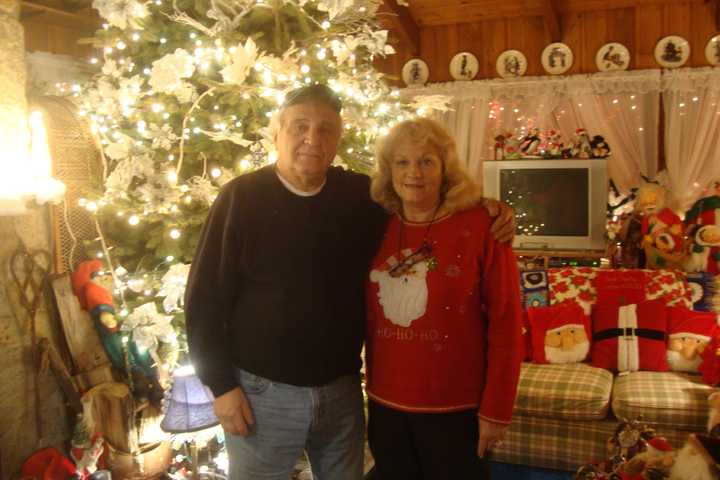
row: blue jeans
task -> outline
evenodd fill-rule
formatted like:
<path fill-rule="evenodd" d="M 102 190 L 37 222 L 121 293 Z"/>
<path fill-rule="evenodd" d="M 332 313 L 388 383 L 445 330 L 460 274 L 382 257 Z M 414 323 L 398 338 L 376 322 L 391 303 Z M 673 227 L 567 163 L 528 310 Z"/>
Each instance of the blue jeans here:
<path fill-rule="evenodd" d="M 287 480 L 304 449 L 308 455 L 315 480 L 361 480 L 363 476 L 364 450 L 364 413 L 359 375 L 344 376 L 328 384 L 316 387 L 302 387 L 275 382 L 240 369 L 236 369 L 235 375 L 251 406 L 255 421 L 254 429 L 247 438 L 226 433 L 226 443 L 229 460 L 229 480 Z"/>

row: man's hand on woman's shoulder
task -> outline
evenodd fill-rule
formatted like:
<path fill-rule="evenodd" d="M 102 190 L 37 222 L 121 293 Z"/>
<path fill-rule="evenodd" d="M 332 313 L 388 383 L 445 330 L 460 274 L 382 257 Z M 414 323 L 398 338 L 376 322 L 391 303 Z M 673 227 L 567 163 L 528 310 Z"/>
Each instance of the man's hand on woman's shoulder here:
<path fill-rule="evenodd" d="M 490 198 L 484 198 L 481 203 L 486 209 L 490 216 L 494 218 L 491 228 L 491 234 L 499 241 L 503 243 L 512 243 L 515 233 L 515 213 L 513 209 L 506 204 Z"/>

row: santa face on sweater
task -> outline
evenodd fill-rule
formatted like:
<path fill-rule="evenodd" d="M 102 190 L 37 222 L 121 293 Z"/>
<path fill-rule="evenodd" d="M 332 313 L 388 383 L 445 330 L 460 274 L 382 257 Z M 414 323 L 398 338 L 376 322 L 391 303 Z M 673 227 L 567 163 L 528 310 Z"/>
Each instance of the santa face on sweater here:
<path fill-rule="evenodd" d="M 572 363 L 584 361 L 589 351 L 590 345 L 584 327 L 580 325 L 569 324 L 547 331 L 545 337 L 545 355 L 549 363 Z"/>
<path fill-rule="evenodd" d="M 424 315 L 426 311 L 428 296 L 428 291 L 426 279 L 428 269 L 426 261 L 417 262 L 401 276 L 391 276 L 388 270 L 372 270 L 370 274 L 370 280 L 379 284 L 378 300 L 383 309 L 385 317 L 393 324 L 408 328 L 414 320 Z M 386 263 L 392 265 L 398 263 L 392 256 Z"/>
<path fill-rule="evenodd" d="M 701 361 L 701 353 L 708 345 L 710 337 L 699 335 L 686 333 L 670 334 L 668 345 L 667 356 L 668 363 L 674 371 L 697 372 Z"/>

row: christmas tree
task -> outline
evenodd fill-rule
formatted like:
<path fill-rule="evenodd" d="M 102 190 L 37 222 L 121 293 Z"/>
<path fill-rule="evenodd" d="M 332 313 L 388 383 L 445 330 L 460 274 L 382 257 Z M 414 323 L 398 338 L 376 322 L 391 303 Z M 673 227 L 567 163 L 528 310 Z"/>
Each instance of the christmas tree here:
<path fill-rule="evenodd" d="M 372 167 L 373 142 L 394 123 L 415 114 L 446 107 L 444 98 L 420 97 L 411 104 L 402 101 L 398 91 L 388 87 L 373 66 L 373 58 L 394 53 L 387 41 L 387 31 L 379 30 L 376 18 L 380 0 L 93 0 L 93 5 L 106 22 L 93 40 L 103 58 L 90 60 L 102 69 L 86 87 L 73 86 L 80 115 L 86 117 L 101 149 L 102 167 L 101 191 L 89 192 L 82 204 L 98 218 L 99 243 L 88 247 L 88 254 L 104 257 L 114 281 L 116 300 L 124 331 L 142 345 L 155 349 L 167 340 L 170 315 L 182 347 L 182 299 L 189 265 L 207 212 L 223 182 L 275 161 L 270 121 L 287 92 L 307 83 L 328 83 L 342 98 L 345 131 L 335 161 L 362 172 Z M 162 314 L 155 306 L 162 298 Z"/>

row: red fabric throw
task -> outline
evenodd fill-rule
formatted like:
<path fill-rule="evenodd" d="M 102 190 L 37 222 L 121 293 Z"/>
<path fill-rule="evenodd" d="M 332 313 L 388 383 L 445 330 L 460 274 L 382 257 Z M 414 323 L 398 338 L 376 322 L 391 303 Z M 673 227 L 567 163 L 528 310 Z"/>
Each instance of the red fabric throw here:
<path fill-rule="evenodd" d="M 598 302 L 593 311 L 593 320 L 592 365 L 609 370 L 628 371 L 648 370 L 653 371 L 668 371 L 666 356 L 667 309 L 661 301 L 649 301 L 636 304 L 620 306 Z"/>
<path fill-rule="evenodd" d="M 592 334 L 589 317 L 585 315 L 583 309 L 573 302 L 567 302 L 556 306 L 531 308 L 527 310 L 532 340 L 532 362 L 537 363 L 573 363 L 583 361 L 589 352 L 589 345 Z M 576 331 L 581 329 L 582 333 Z"/>

